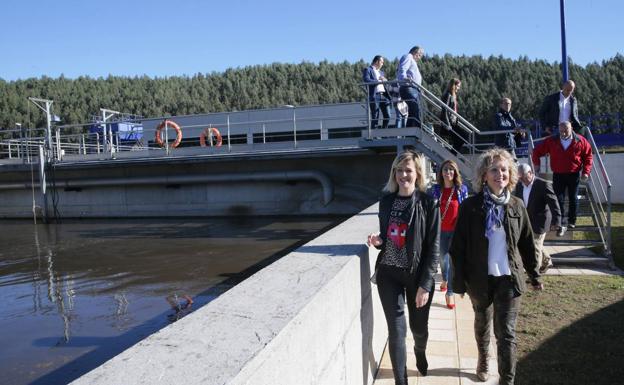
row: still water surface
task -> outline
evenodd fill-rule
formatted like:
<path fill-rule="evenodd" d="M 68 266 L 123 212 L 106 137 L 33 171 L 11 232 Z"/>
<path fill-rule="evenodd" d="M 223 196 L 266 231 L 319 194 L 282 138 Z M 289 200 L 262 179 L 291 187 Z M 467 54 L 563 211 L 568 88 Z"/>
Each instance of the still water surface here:
<path fill-rule="evenodd" d="M 96 220 L 65 221 L 61 224 L 36 226 L 28 221 L 0 221 L 0 371 L 2 384 L 65 384 L 97 366 L 149 335 L 191 312 L 296 246 L 312 238 L 344 219 L 337 217 L 314 217 L 304 219 L 282 218 L 239 218 Z"/>

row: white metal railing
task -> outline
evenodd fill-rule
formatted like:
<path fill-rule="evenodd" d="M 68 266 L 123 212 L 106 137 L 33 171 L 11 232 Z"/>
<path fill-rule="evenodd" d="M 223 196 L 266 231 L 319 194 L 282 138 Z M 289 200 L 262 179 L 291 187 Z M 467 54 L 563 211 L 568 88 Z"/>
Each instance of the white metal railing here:
<path fill-rule="evenodd" d="M 605 166 L 591 131 L 589 127 L 586 127 L 586 136 L 592 148 L 593 161 L 593 165 L 588 183 L 588 193 L 596 217 L 597 226 L 602 240 L 604 244 L 605 254 L 608 256 L 611 267 L 614 267 L 612 252 L 611 225 L 611 211 L 612 207 L 611 196 L 611 191 L 612 185 Z"/>
<path fill-rule="evenodd" d="M 220 114 L 226 118 L 220 122 L 210 122 L 217 119 L 207 115 L 203 122 L 180 125 L 181 129 L 196 133 L 184 138 L 183 147 L 199 147 L 199 132 L 205 127 L 215 127 L 223 137 L 223 148 L 218 150 L 231 152 L 236 145 L 263 145 L 272 142 L 290 142 L 292 147 L 296 149 L 299 141 L 318 140 L 330 143 L 332 136 L 358 138 L 362 129 L 366 123 L 365 109 L 361 107 L 361 113 L 332 115 L 298 116 L 297 111 L 309 114 L 310 108 L 292 108 L 293 112 L 289 118 L 248 120 L 232 122 L 229 118 L 237 112 Z M 108 127 L 116 122 L 63 125 L 52 127 L 50 159 L 60 163 L 66 155 L 96 156 L 100 159 L 105 158 L 114 158 L 117 153 L 130 151 L 143 150 L 150 152 L 165 152 L 169 155 L 172 150 L 167 139 L 176 136 L 170 132 L 171 128 L 166 125 L 162 130 L 165 146 L 160 148 L 153 140 L 156 130 L 152 128 L 143 128 L 140 132 L 142 138 L 135 141 L 122 139 L 119 131 L 114 132 Z M 23 156 L 27 154 L 37 154 L 38 146 L 45 142 L 45 137 L 34 136 L 27 138 L 15 138 L 0 140 L 0 157 L 21 159 L 25 162 L 34 162 L 35 156 Z M 45 132 L 45 129 L 7 130 L 2 132 L 7 136 L 15 136 L 15 132 L 31 134 Z M 187 117 L 141 119 L 141 123 L 150 122 L 160 122 L 166 119 L 174 121 Z M 104 127 L 98 132 L 86 132 L 93 126 Z M 332 107 L 341 105 L 322 105 L 318 108 Z"/>

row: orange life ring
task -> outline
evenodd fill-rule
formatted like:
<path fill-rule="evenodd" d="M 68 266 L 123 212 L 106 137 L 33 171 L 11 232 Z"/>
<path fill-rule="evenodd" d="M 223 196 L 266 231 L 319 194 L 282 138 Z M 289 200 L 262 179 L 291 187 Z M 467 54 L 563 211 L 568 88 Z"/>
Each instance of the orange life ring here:
<path fill-rule="evenodd" d="M 175 141 L 171 145 L 171 147 L 176 148 L 180 143 L 182 139 L 182 132 L 180 126 L 175 123 L 175 122 L 171 120 L 166 119 L 160 123 L 160 125 L 156 128 L 155 139 L 156 143 L 164 148 L 165 144 L 161 136 L 161 132 L 166 126 L 170 126 L 172 128 L 176 131 L 176 137 Z"/>
<path fill-rule="evenodd" d="M 206 127 L 201 133 L 199 138 L 200 140 L 200 145 L 201 147 L 205 147 L 207 146 L 206 139 L 210 137 L 210 146 L 214 146 L 218 147 L 222 145 L 222 137 L 218 129 L 214 127 Z M 212 140 L 213 135 L 216 139 L 214 144 L 213 145 Z"/>

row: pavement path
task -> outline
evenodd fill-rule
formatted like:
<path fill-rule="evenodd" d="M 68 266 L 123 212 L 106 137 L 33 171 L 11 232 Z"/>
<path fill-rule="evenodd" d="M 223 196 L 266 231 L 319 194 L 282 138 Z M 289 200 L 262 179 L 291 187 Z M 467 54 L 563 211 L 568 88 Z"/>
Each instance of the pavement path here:
<path fill-rule="evenodd" d="M 438 274 L 434 297 L 430 312 L 429 327 L 429 338 L 427 350 L 427 358 L 429 365 L 427 377 L 422 377 L 416 368 L 415 358 L 412 349 L 414 342 L 410 332 L 407 337 L 408 358 L 407 363 L 409 385 L 443 385 L 498 384 L 495 339 L 492 335 L 490 350 L 490 377 L 487 382 L 479 382 L 475 373 L 478 355 L 474 338 L 473 327 L 474 314 L 469 297 L 467 295 L 462 298 L 455 296 L 456 307 L 452 310 L 448 309 L 445 304 L 444 293 L 439 291 L 440 276 Z M 623 270 L 610 270 L 603 266 L 593 266 L 581 265 L 577 267 L 555 266 L 548 271 L 546 275 L 624 275 Z M 383 354 L 374 385 L 395 385 L 391 365 L 387 349 Z M 556 250 L 550 249 L 551 255 L 556 254 Z"/>

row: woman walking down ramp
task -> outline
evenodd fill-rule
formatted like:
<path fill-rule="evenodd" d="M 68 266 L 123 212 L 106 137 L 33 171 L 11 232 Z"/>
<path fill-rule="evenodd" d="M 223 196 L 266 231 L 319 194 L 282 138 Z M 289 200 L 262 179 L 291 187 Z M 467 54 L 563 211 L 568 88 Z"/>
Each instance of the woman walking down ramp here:
<path fill-rule="evenodd" d="M 468 189 L 462 182 L 462 178 L 457 164 L 451 160 L 446 160 L 440 166 L 437 173 L 437 184 L 433 185 L 431 189 L 431 195 L 439 201 L 441 217 L 440 252 L 441 262 L 442 282 L 440 285 L 440 291 L 446 291 L 445 299 L 447 308 L 451 309 L 455 309 L 455 304 L 452 286 L 452 267 L 448 252 L 455 228 L 459 207 L 462 202 L 468 197 Z"/>
<path fill-rule="evenodd" d="M 442 109 L 440 118 L 443 124 L 438 133 L 439 135 L 453 147 L 453 153 L 456 154 L 460 151 L 466 140 L 466 135 L 463 130 L 459 126 L 458 117 L 445 109 Z M 450 109 L 456 113 L 458 112 L 458 99 L 457 95 L 461 87 L 461 81 L 456 78 L 452 78 L 449 82 L 445 91 L 441 98 L 441 99 Z"/>
<path fill-rule="evenodd" d="M 371 233 L 368 237 L 367 244 L 381 250 L 377 258 L 374 279 L 376 283 L 387 323 L 389 336 L 388 347 L 396 385 L 407 385 L 406 352 L 406 323 L 404 308 L 406 300 L 409 314 L 409 324 L 415 343 L 414 349 L 417 369 L 424 377 L 427 373 L 428 364 L 425 352 L 428 338 L 428 320 L 435 282 L 434 278 L 439 256 L 439 245 L 440 215 L 435 200 L 424 192 L 425 182 L 423 156 L 413 151 L 406 151 L 397 156 L 392 165 L 388 181 L 384 189 L 385 194 L 379 202 L 379 233 Z"/>
<path fill-rule="evenodd" d="M 494 333 L 496 338 L 499 379 L 501 385 L 510 385 L 514 383 L 516 360 L 516 321 L 520 308 L 520 296 L 526 290 L 523 269 L 527 272 L 533 289 L 540 290 L 544 287 L 540 282 L 532 230 L 526 209 L 520 199 L 511 195 L 518 179 L 516 166 L 511 154 L 501 148 L 493 148 L 482 154 L 478 160 L 472 187 L 478 194 L 468 198 L 461 204 L 450 251 L 454 268 L 453 287 L 456 294 L 468 293 L 475 313 L 474 328 L 478 351 L 477 376 L 480 381 L 486 381 L 488 377 L 488 350 L 490 339 L 490 325 L 494 319 Z"/>

